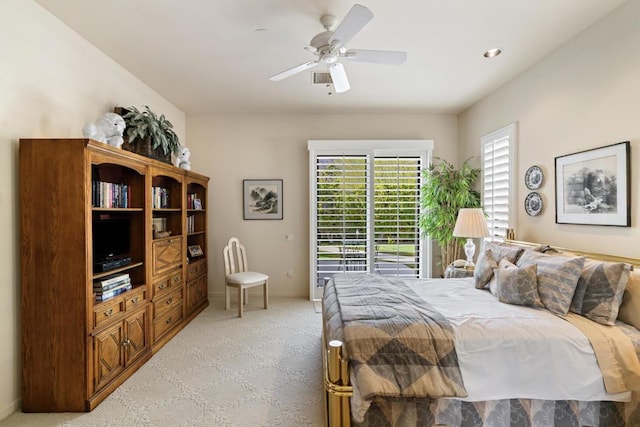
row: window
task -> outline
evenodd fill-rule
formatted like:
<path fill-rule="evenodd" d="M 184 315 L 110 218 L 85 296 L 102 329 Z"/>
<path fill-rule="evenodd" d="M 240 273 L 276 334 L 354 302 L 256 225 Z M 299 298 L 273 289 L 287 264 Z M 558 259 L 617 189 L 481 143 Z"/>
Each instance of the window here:
<path fill-rule="evenodd" d="M 310 211 L 311 239 L 311 294 L 313 299 L 320 299 L 325 282 L 336 273 L 349 272 L 361 272 L 408 277 L 425 277 L 431 273 L 425 246 L 417 222 L 420 214 L 420 186 L 422 170 L 428 165 L 433 141 L 309 141 L 311 202 Z"/>
<path fill-rule="evenodd" d="M 515 175 L 516 167 L 515 163 L 516 139 L 516 124 L 514 123 L 491 133 L 481 138 L 482 168 L 482 199 L 484 208 L 487 215 L 487 223 L 490 233 L 489 240 L 504 241 L 508 228 L 515 228 L 515 211 L 513 203 L 515 196 Z"/>

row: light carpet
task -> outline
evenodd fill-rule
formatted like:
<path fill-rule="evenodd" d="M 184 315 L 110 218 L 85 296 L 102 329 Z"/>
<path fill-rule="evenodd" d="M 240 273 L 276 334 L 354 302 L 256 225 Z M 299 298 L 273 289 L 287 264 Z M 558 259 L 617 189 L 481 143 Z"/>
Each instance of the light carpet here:
<path fill-rule="evenodd" d="M 91 413 L 27 414 L 18 411 L 0 422 L 1 426 L 233 426 L 321 426 L 324 422 L 324 407 L 320 351 L 321 315 L 317 313 L 313 303 L 307 300 L 290 298 L 270 298 L 268 311 L 260 308 L 261 298 L 256 298 L 246 307 L 243 319 L 236 318 L 237 310 L 225 311 L 223 306 L 214 303 L 198 316 Z"/>

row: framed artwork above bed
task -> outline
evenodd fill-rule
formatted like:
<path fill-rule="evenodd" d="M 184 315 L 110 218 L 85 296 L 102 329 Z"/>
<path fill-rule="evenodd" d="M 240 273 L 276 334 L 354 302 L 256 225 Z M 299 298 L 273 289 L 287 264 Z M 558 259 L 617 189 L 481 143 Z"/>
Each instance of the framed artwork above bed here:
<path fill-rule="evenodd" d="M 623 142 L 572 154 L 561 156 L 555 158 L 556 208 L 556 224 L 580 224 L 631 227 L 630 206 L 630 141 Z"/>

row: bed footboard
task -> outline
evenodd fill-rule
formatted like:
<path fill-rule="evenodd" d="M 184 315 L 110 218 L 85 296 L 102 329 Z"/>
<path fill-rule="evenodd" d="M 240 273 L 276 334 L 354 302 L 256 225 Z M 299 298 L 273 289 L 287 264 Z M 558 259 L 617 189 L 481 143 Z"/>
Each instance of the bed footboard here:
<path fill-rule="evenodd" d="M 350 404 L 350 398 L 353 393 L 353 389 L 350 383 L 350 375 L 348 361 L 344 356 L 343 342 L 337 340 L 333 340 L 327 343 L 323 333 L 322 341 L 323 353 L 323 371 L 325 394 L 325 403 L 326 425 L 329 427 L 351 427 Z"/>

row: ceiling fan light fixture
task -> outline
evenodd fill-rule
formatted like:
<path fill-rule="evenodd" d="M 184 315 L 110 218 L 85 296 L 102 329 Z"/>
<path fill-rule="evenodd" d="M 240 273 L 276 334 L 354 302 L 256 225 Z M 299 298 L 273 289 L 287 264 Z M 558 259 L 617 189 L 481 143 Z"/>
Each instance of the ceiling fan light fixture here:
<path fill-rule="evenodd" d="M 492 58 L 497 56 L 501 54 L 502 53 L 502 49 L 495 47 L 497 48 L 488 49 L 488 50 L 484 52 L 483 56 L 486 58 Z"/>

